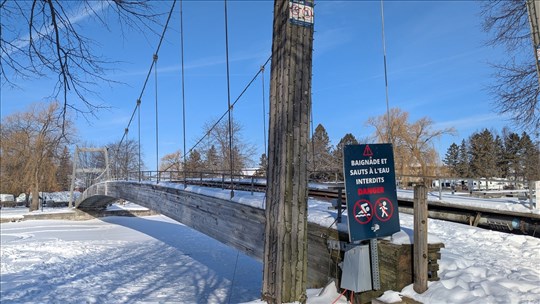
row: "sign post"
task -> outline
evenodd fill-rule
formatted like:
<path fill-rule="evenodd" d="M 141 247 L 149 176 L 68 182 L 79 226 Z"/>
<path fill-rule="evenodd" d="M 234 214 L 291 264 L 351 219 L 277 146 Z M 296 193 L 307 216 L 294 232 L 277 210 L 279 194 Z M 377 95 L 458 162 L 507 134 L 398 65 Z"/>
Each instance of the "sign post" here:
<path fill-rule="evenodd" d="M 396 188 L 394 158 L 391 144 L 372 144 L 368 145 L 348 145 L 344 147 L 344 170 L 347 204 L 349 235 L 350 243 L 392 235 L 400 230 Z"/>

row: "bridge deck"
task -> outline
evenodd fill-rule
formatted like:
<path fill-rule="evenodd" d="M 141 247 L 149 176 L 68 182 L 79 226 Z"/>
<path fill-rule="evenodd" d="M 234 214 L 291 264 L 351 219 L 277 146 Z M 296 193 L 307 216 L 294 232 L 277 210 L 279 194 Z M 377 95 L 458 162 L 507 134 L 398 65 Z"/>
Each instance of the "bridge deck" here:
<path fill-rule="evenodd" d="M 76 203 L 76 207 L 82 210 L 94 209 L 104 207 L 114 199 L 125 199 L 160 213 L 191 227 L 260 261 L 263 259 L 265 218 L 262 203 L 265 195 L 261 193 L 255 194 L 253 199 L 237 196 L 232 202 L 228 197 L 228 191 L 220 197 L 211 196 L 207 193 L 196 193 L 184 190 L 182 185 L 168 185 L 120 181 L 110 181 L 93 185 L 84 192 Z M 325 203 L 326 212 L 315 217 L 310 215 L 308 219 L 308 287 L 318 288 L 327 284 L 329 277 L 339 278 L 339 268 L 337 264 L 343 259 L 343 252 L 339 250 L 329 250 L 327 240 L 348 241 L 345 223 L 338 224 L 337 229 L 331 228 L 337 213 L 328 209 L 329 204 Z M 381 256 L 388 256 L 387 262 L 381 261 L 381 272 L 388 273 L 388 284 L 381 284 L 388 289 L 402 288 L 412 282 L 412 270 L 407 270 L 412 263 L 411 257 L 403 256 L 398 260 L 393 256 L 400 256 L 405 246 L 410 249 L 410 245 L 394 245 L 380 240 L 379 252 Z M 435 280 L 438 268 L 437 261 L 440 257 L 439 249 L 444 246 L 440 244 L 431 244 L 432 257 L 431 278 Z M 396 280 L 397 275 L 403 279 Z"/>

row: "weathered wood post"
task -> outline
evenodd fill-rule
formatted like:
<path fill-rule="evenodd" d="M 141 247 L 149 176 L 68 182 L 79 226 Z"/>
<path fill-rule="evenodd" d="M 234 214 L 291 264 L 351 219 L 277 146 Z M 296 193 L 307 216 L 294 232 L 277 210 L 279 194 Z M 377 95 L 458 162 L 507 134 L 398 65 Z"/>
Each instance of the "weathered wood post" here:
<path fill-rule="evenodd" d="M 428 272 L 428 252 L 427 229 L 427 217 L 428 213 L 427 202 L 427 189 L 425 185 L 417 185 L 414 189 L 414 237 L 413 252 L 414 278 L 413 289 L 418 293 L 422 293 L 427 290 Z"/>
<path fill-rule="evenodd" d="M 306 302 L 307 270 L 307 202 L 308 194 L 307 151 L 309 139 L 309 121 L 311 106 L 311 88 L 313 29 L 313 0 L 302 1 L 290 0 L 275 0 L 270 91 L 269 149 L 267 183 L 267 194 L 263 280 L 262 297 L 269 303 Z"/>

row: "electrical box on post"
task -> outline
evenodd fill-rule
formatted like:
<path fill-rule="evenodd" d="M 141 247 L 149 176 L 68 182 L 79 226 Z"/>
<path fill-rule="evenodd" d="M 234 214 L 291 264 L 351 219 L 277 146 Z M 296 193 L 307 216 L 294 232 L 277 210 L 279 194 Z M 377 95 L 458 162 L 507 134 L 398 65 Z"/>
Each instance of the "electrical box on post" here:
<path fill-rule="evenodd" d="M 344 260 L 342 266 L 342 275 L 340 287 L 349 290 L 356 292 L 360 292 L 372 290 L 372 278 L 371 274 L 370 251 L 369 245 L 357 245 L 345 252 Z"/>

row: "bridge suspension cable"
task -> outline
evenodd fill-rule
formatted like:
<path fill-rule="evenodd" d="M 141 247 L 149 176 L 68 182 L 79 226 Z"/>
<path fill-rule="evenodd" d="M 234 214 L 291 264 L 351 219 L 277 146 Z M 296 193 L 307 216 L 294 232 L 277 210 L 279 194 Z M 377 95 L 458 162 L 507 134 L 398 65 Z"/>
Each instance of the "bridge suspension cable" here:
<path fill-rule="evenodd" d="M 139 149 L 139 173 L 141 170 L 141 151 L 140 144 L 141 146 L 140 135 L 140 110 L 141 100 L 146 88 L 149 79 L 157 59 L 155 59 L 159 53 L 166 31 L 169 25 L 170 20 L 177 0 L 174 0 L 168 15 L 167 19 L 160 37 L 160 39 L 156 49 L 156 51 L 153 55 L 153 58 L 147 74 L 140 93 L 136 104 L 126 128 L 128 131 L 136 112 L 138 111 L 139 129 L 138 127 L 139 139 L 139 143 L 138 141 Z M 121 139 L 118 146 L 119 148 L 126 137 L 126 131 Z"/>
<path fill-rule="evenodd" d="M 387 69 L 386 48 L 385 37 L 384 14 L 384 9 L 383 0 L 381 0 L 381 11 L 382 33 L 383 54 L 384 66 L 384 73 L 385 85 L 386 107 L 387 114 L 388 132 L 388 138 L 387 138 L 389 143 L 393 144 L 393 135 L 390 113 L 389 105 L 388 84 Z"/>
<path fill-rule="evenodd" d="M 228 33 L 228 29 L 227 6 L 227 0 L 224 0 L 224 9 L 225 31 L 226 65 L 227 90 L 228 112 L 228 118 L 229 152 L 229 157 L 230 177 L 232 183 L 233 176 L 233 172 L 234 158 L 232 148 L 233 139 L 232 120 L 232 113 L 230 93 L 230 81 L 229 60 Z M 234 195 L 234 187 L 231 188 L 230 197 L 232 198 Z"/>
<path fill-rule="evenodd" d="M 223 119 L 228 113 L 237 103 L 248 89 L 262 72 L 265 69 L 259 69 L 249 83 L 245 86 L 243 90 L 231 105 L 228 110 L 223 113 L 222 115 L 212 126 L 189 150 L 190 151 L 184 152 L 183 158 L 184 156 L 184 158 L 196 148 L 206 137 L 210 135 L 211 131 L 216 128 L 216 127 Z M 270 61 L 271 59 L 271 55 L 265 62 L 261 67 L 265 67 Z"/>
<path fill-rule="evenodd" d="M 180 22 L 181 54 L 181 70 L 182 104 L 182 112 L 183 134 L 183 151 L 186 152 L 186 124 L 185 101 L 185 91 L 184 58 L 184 47 L 183 24 L 183 0 L 180 0 Z M 183 161 L 184 181 L 184 187 L 187 187 L 186 157 L 183 157 Z"/>
<path fill-rule="evenodd" d="M 157 65 L 158 55 L 154 54 L 153 58 L 154 58 L 154 65 L 155 87 L 155 126 L 156 156 L 156 171 L 159 171 L 159 138 L 158 125 L 159 127 L 158 118 L 158 80 Z M 157 177 L 157 181 L 159 184 L 159 173 Z"/>
<path fill-rule="evenodd" d="M 187 157 L 217 126 L 222 121 L 226 115 L 229 115 L 229 145 L 231 181 L 233 177 L 233 167 L 234 163 L 233 146 L 232 110 L 247 90 L 253 83 L 258 76 L 263 73 L 266 66 L 271 60 L 270 55 L 258 71 L 244 88 L 237 98 L 231 104 L 230 87 L 230 76 L 228 46 L 228 28 L 227 1 L 225 0 L 225 21 L 227 77 L 227 99 L 228 107 L 226 111 L 198 141 L 188 150 L 186 150 L 186 126 L 185 93 L 184 54 L 183 19 L 183 11 L 182 0 L 180 0 L 180 6 L 181 62 L 182 104 L 183 130 L 183 153 L 182 157 L 183 163 L 183 167 L 186 168 Z M 119 148 L 126 139 L 136 114 L 138 121 L 138 160 L 139 182 L 141 179 L 141 168 L 142 164 L 141 153 L 141 101 L 153 69 L 155 74 L 156 132 L 156 162 L 157 170 L 159 170 L 158 137 L 159 136 L 158 129 L 159 125 L 158 108 L 157 58 L 177 0 L 174 0 L 155 52 L 136 104 L 123 135 L 118 146 Z M 262 76 L 263 86 L 263 115 L 266 107 L 265 104 L 264 75 Z M 265 145 L 265 154 L 266 152 L 266 122 L 265 117 L 263 117 Z M 184 170 L 184 180 L 187 178 L 185 168 Z M 232 191 L 230 196 L 234 195 Z"/>
<path fill-rule="evenodd" d="M 263 120 L 263 130 L 264 148 L 264 152 L 267 157 L 268 155 L 267 146 L 266 119 L 266 115 L 265 96 L 265 80 L 264 76 L 265 66 L 261 66 L 261 70 L 262 88 L 262 92 Z"/>

